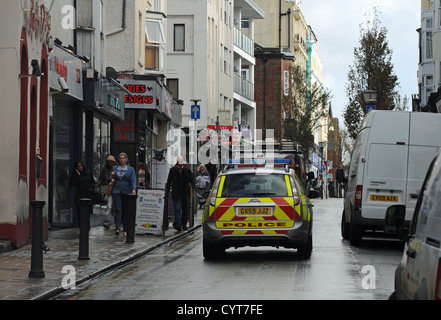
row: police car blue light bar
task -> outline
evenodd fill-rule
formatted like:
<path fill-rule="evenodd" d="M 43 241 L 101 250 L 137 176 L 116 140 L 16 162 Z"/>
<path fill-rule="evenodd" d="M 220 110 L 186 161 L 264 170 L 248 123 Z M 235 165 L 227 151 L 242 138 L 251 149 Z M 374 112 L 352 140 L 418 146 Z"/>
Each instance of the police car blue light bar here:
<path fill-rule="evenodd" d="M 243 164 L 254 165 L 259 164 L 257 165 L 262 165 L 267 163 L 287 165 L 291 164 L 291 160 L 289 159 L 273 159 L 273 161 L 268 161 L 265 159 L 227 159 L 227 164 L 235 165 Z"/>

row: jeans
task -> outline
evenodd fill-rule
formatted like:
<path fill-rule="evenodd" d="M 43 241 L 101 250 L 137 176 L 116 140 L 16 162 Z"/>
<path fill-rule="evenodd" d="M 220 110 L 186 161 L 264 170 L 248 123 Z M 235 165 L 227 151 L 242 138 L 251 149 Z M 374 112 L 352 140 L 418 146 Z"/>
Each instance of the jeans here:
<path fill-rule="evenodd" d="M 174 222 L 179 226 L 186 226 L 187 222 L 188 213 L 189 209 L 188 204 L 189 206 L 189 201 L 184 197 L 180 197 L 176 200 L 174 200 L 174 207 L 175 211 L 174 213 L 175 217 Z"/>
<path fill-rule="evenodd" d="M 121 193 L 112 193 L 113 202 L 114 214 L 115 228 L 116 230 L 120 230 L 121 226 L 121 221 L 123 222 L 123 226 L 125 227 L 125 223 L 124 222 L 125 218 L 125 214 L 122 212 L 122 208 L 123 194 Z"/>

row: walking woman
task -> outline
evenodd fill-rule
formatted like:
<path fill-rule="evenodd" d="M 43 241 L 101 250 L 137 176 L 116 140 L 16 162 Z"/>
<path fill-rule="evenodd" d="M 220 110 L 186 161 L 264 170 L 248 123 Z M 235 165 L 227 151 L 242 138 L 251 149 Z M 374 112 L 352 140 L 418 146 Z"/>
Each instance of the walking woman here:
<path fill-rule="evenodd" d="M 126 153 L 120 153 L 118 157 L 119 162 L 119 166 L 114 166 L 111 170 L 111 178 L 110 186 L 112 186 L 112 195 L 114 208 L 115 218 L 115 234 L 119 236 L 122 220 L 124 229 L 125 229 L 126 225 L 124 222 L 126 216 L 122 209 L 123 194 L 131 194 L 136 195 L 136 186 L 137 186 L 135 170 L 130 166 L 128 164 L 128 157 Z M 124 230 L 124 236 L 126 233 Z"/>

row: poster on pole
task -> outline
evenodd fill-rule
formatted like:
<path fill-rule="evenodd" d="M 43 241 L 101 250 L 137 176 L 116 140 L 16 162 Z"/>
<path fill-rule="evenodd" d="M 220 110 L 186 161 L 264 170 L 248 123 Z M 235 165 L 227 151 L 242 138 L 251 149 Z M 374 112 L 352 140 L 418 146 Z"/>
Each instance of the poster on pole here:
<path fill-rule="evenodd" d="M 165 190 L 149 189 L 139 189 L 138 191 L 137 208 L 136 225 L 135 234 L 147 234 L 162 235 L 163 215 L 164 204 L 165 198 Z"/>

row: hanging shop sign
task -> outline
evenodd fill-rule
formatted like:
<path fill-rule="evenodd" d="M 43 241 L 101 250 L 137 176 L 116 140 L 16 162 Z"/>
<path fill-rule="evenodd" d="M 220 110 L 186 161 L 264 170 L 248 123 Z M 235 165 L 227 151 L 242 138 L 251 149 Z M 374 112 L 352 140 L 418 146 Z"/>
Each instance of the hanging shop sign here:
<path fill-rule="evenodd" d="M 155 81 L 145 80 L 141 80 L 119 78 L 118 80 L 122 86 L 133 95 L 125 95 L 124 101 L 126 108 L 141 109 L 160 110 L 160 97 L 162 93 L 160 89 L 158 89 L 158 85 Z"/>
<path fill-rule="evenodd" d="M 64 49 L 54 46 L 49 54 L 50 66 L 50 87 L 52 91 L 56 91 L 79 100 L 83 100 L 82 68 L 82 61 L 80 59 Z"/>

